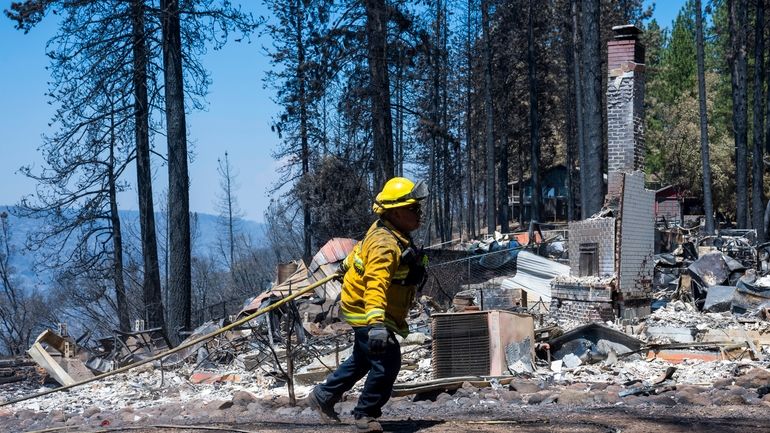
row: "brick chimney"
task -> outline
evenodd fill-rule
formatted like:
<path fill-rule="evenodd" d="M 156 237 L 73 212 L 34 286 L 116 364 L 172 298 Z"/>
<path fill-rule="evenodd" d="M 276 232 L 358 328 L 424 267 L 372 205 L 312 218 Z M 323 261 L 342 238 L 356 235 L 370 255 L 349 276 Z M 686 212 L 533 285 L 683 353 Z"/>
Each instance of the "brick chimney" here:
<path fill-rule="evenodd" d="M 608 42 L 607 120 L 608 136 L 608 195 L 610 200 L 616 198 L 621 188 L 618 184 L 621 173 L 629 173 L 642 170 L 644 163 L 644 93 L 645 81 L 644 72 L 645 48 L 638 39 L 642 31 L 634 25 L 613 26 L 614 39 Z"/>

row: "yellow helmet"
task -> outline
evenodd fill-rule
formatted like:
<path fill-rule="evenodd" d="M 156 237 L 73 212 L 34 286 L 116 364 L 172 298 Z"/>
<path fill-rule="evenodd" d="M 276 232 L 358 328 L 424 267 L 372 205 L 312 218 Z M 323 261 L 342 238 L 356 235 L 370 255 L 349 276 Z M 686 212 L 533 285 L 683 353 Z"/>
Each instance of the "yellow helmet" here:
<path fill-rule="evenodd" d="M 381 192 L 377 195 L 373 204 L 373 211 L 379 215 L 383 214 L 386 210 L 401 207 L 408 206 L 419 202 L 427 197 L 428 193 L 427 187 L 423 181 L 414 182 L 404 177 L 394 177 L 386 182 Z"/>

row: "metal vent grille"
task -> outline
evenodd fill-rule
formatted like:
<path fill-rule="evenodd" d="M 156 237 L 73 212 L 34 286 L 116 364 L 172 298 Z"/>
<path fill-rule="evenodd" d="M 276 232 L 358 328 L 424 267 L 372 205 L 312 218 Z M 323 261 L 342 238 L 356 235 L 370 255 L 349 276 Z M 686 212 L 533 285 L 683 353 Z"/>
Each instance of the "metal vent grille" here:
<path fill-rule="evenodd" d="M 490 375 L 490 341 L 488 321 L 488 315 L 484 313 L 478 314 L 463 314 L 437 315 L 432 318 L 432 357 L 433 375 L 435 379 L 442 378 L 475 375 Z"/>

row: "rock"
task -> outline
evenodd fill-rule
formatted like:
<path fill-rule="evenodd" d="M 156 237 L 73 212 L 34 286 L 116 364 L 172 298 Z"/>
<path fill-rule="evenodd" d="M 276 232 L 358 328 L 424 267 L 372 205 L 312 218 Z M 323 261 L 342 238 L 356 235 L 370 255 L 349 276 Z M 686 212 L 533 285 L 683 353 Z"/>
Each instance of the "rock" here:
<path fill-rule="evenodd" d="M 694 394 L 698 394 L 706 392 L 710 390 L 710 388 L 694 385 L 677 385 L 677 391 L 679 394 L 683 393 Z"/>
<path fill-rule="evenodd" d="M 571 353 L 566 355 L 562 358 L 562 359 L 564 367 L 570 369 L 580 366 L 582 362 L 579 357 Z"/>
<path fill-rule="evenodd" d="M 530 381 L 519 381 L 515 382 L 512 382 L 509 386 L 510 389 L 517 392 L 521 394 L 530 394 L 535 393 L 541 391 L 541 387 L 537 383 Z"/>
<path fill-rule="evenodd" d="M 508 390 L 501 390 L 500 393 L 499 397 L 500 401 L 507 402 L 520 402 L 521 400 L 521 396 L 519 392 Z"/>
<path fill-rule="evenodd" d="M 278 409 L 276 413 L 281 416 L 292 416 L 297 414 L 300 412 L 301 408 L 295 407 L 283 407 Z"/>
<path fill-rule="evenodd" d="M 272 403 L 276 406 L 278 407 L 289 406 L 289 397 L 287 396 L 282 395 L 275 397 Z"/>
<path fill-rule="evenodd" d="M 100 408 L 95 406 L 91 406 L 83 411 L 82 416 L 84 418 L 89 418 L 96 414 L 100 413 L 101 409 Z"/>
<path fill-rule="evenodd" d="M 487 392 L 482 393 L 482 398 L 488 400 L 497 400 L 499 397 L 499 393 L 496 391 L 492 390 Z"/>
<path fill-rule="evenodd" d="M 564 389 L 558 396 L 556 400 L 559 404 L 572 405 L 579 405 L 584 404 L 592 400 L 592 395 L 586 392 L 573 389 Z"/>
<path fill-rule="evenodd" d="M 618 403 L 622 401 L 617 392 L 608 392 L 607 390 L 604 390 L 593 393 L 594 399 L 597 403 L 610 404 L 614 404 Z"/>
<path fill-rule="evenodd" d="M 65 422 L 65 425 L 70 426 L 80 426 L 85 424 L 85 419 L 81 416 L 78 415 L 73 417 L 69 419 Z"/>
<path fill-rule="evenodd" d="M 439 404 L 444 404 L 444 403 L 453 399 L 453 396 L 445 392 L 441 392 L 436 398 L 435 402 Z"/>
<path fill-rule="evenodd" d="M 525 399 L 526 403 L 531 405 L 540 404 L 546 401 L 551 396 L 551 392 L 543 390 L 530 395 Z M 553 401 L 553 399 L 550 400 Z"/>
<path fill-rule="evenodd" d="M 50 416 L 52 418 L 50 418 L 52 422 L 64 422 L 66 419 L 64 412 L 60 410 L 53 410 L 55 411 L 51 411 Z"/>
<path fill-rule="evenodd" d="M 129 423 L 133 423 L 138 421 L 142 419 L 142 417 L 133 413 L 134 412 L 122 412 L 120 418 L 123 422 Z"/>
<path fill-rule="evenodd" d="M 712 400 L 706 394 L 702 393 L 679 392 L 675 395 L 675 399 L 681 404 L 684 404 L 702 406 L 707 406 L 711 404 Z"/>
<path fill-rule="evenodd" d="M 647 399 L 649 403 L 657 405 L 667 406 L 668 407 L 675 406 L 677 403 L 672 395 L 655 395 L 651 396 Z"/>
<path fill-rule="evenodd" d="M 588 388 L 592 391 L 601 391 L 607 389 L 609 385 L 608 383 L 604 383 L 598 382 L 600 383 L 593 383 L 588 386 Z"/>
<path fill-rule="evenodd" d="M 242 390 L 238 391 L 233 395 L 232 402 L 234 405 L 246 407 L 251 403 L 259 401 L 258 397 L 252 393 L 247 391 Z"/>
<path fill-rule="evenodd" d="M 765 385 L 758 388 L 757 389 L 758 398 L 761 398 L 768 394 L 770 394 L 770 385 Z"/>
<path fill-rule="evenodd" d="M 247 411 L 254 413 L 261 411 L 263 409 L 260 403 L 258 401 L 256 402 L 252 402 L 247 405 Z"/>
<path fill-rule="evenodd" d="M 16 417 L 20 420 L 34 419 L 36 413 L 34 411 L 27 409 L 23 409 L 16 412 Z"/>
<path fill-rule="evenodd" d="M 730 394 L 728 393 L 714 399 L 713 404 L 716 405 L 721 406 L 738 405 L 742 405 L 746 404 L 745 399 L 740 395 Z"/>
<path fill-rule="evenodd" d="M 647 403 L 646 402 L 646 398 L 632 395 L 632 396 L 623 397 L 621 400 L 624 404 L 631 406 L 635 406 L 643 404 Z"/>
<path fill-rule="evenodd" d="M 725 388 L 729 386 L 733 385 L 735 379 L 733 378 L 726 378 L 728 379 L 723 379 L 717 380 L 713 382 L 713 388 Z"/>
<path fill-rule="evenodd" d="M 231 401 L 220 401 L 215 407 L 219 410 L 223 410 L 228 409 L 234 406 L 233 402 Z"/>
<path fill-rule="evenodd" d="M 770 371 L 759 368 L 753 368 L 744 375 L 734 378 L 735 385 L 745 388 L 753 388 L 755 389 L 770 384 Z"/>

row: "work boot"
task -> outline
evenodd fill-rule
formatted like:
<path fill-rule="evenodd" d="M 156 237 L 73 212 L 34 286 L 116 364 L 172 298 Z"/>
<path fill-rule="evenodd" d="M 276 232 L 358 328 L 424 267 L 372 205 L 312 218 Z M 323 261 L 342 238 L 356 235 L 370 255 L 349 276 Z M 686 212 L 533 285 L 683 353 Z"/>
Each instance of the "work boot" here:
<path fill-rule="evenodd" d="M 355 419 L 356 432 L 361 433 L 378 433 L 383 432 L 383 428 L 376 418 L 365 416 Z"/>
<path fill-rule="evenodd" d="M 321 401 L 315 393 L 313 389 L 304 400 L 304 403 L 315 411 L 327 422 L 333 422 L 340 423 L 341 421 L 337 413 L 334 409 L 334 403 L 329 403 Z"/>

